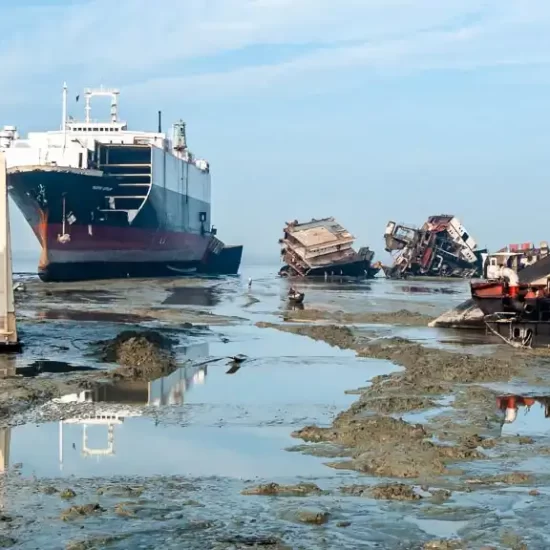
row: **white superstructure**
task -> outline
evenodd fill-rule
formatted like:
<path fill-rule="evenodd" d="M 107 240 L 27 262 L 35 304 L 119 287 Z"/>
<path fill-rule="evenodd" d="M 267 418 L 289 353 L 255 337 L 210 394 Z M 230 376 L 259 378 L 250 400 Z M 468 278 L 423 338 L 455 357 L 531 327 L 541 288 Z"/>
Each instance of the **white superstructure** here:
<path fill-rule="evenodd" d="M 208 162 L 203 159 L 195 159 L 187 147 L 185 131 L 185 124 L 181 121 L 173 125 L 171 137 L 161 131 L 151 132 L 129 130 L 126 122 L 119 120 L 118 105 L 119 90 L 102 88 L 85 90 L 85 121 L 78 121 L 67 115 L 67 85 L 63 89 L 63 112 L 60 130 L 41 132 L 30 132 L 26 138 L 21 138 L 15 126 L 5 126 L 0 131 L 0 150 L 5 150 L 8 168 L 28 166 L 56 166 L 83 169 L 91 168 L 88 153 L 95 150 L 96 143 L 128 145 L 150 145 L 167 152 L 179 159 L 187 161 L 203 172 L 209 172 Z M 110 121 L 94 120 L 91 115 L 91 101 L 93 97 L 111 97 Z"/>

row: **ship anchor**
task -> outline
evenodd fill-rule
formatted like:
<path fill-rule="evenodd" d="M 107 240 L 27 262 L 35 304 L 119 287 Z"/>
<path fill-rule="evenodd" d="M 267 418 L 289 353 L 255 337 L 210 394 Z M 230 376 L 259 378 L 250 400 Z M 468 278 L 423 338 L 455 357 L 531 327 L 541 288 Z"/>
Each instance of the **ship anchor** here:
<path fill-rule="evenodd" d="M 63 203 L 62 226 L 62 234 L 58 234 L 57 239 L 61 244 L 65 244 L 69 242 L 70 242 L 71 239 L 70 234 L 66 233 L 66 199 L 64 195 L 63 198 Z"/>

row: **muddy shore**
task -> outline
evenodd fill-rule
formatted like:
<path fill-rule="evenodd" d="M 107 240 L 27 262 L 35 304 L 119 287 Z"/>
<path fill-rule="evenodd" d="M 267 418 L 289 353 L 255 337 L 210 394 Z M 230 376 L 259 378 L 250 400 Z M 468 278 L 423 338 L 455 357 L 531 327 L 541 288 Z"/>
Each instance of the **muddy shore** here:
<path fill-rule="evenodd" d="M 357 390 L 358 400 L 348 409 L 339 414 L 330 427 L 307 426 L 293 434 L 296 438 L 315 443 L 322 442 L 338 445 L 349 456 L 349 460 L 331 462 L 329 466 L 356 470 L 376 476 L 414 479 L 433 482 L 436 477 L 448 473 L 460 474 L 460 462 L 487 458 L 483 450 L 499 446 L 506 452 L 504 443 L 496 437 L 502 425 L 502 418 L 496 414 L 495 407 L 497 392 L 479 384 L 511 380 L 515 376 L 534 382 L 541 379 L 534 374 L 535 369 L 546 368 L 550 365 L 550 358 L 533 355 L 516 353 L 502 347 L 490 357 L 428 348 L 403 338 L 394 338 L 371 341 L 352 327 L 331 325 L 323 326 L 285 325 L 258 323 L 260 327 L 281 330 L 324 341 L 339 348 L 355 350 L 360 357 L 385 359 L 405 368 L 402 372 L 373 378 L 368 388 Z M 450 403 L 445 410 L 422 424 L 406 422 L 400 418 L 403 414 L 440 408 L 437 402 L 443 399 Z"/>
<path fill-rule="evenodd" d="M 117 283 L 108 292 L 93 283 L 83 291 L 75 285 L 29 289 L 17 301 L 26 316 L 21 324 L 29 345 L 21 360 L 6 366 L 8 378 L 0 379 L 0 435 L 12 428 L 12 452 L 24 465 L 10 464 L 0 486 L 8 501 L 0 544 L 6 546 L 54 548 L 50 541 L 62 534 L 65 548 L 180 548 L 244 549 L 249 548 L 398 548 L 413 550 L 433 548 L 545 548 L 543 529 L 550 492 L 550 476 L 523 463 L 550 457 L 550 439 L 503 432 L 503 415 L 496 409 L 496 397 L 511 388 L 543 394 L 550 385 L 548 357 L 495 346 L 481 353 L 474 345 L 454 352 L 432 341 L 430 345 L 392 333 L 397 326 L 413 329 L 398 334 L 420 334 L 432 316 L 415 308 L 396 307 L 395 288 L 389 285 L 393 311 L 385 310 L 383 298 L 375 297 L 381 311 L 347 310 L 348 295 L 378 290 L 328 288 L 329 309 L 319 301 L 310 309 L 288 311 L 279 281 L 254 279 L 252 291 L 231 282 L 225 285 L 208 281 Z M 103 416 L 125 418 L 113 455 L 99 461 L 78 458 L 79 422 Z M 63 418 L 76 423 L 65 427 L 67 473 L 57 473 L 22 447 L 24 441 L 42 441 L 45 450 Z M 85 389 L 102 395 L 102 386 L 116 392 L 110 401 L 79 402 L 78 397 Z M 188 347 L 207 342 L 213 348 L 203 354 L 186 356 Z M 50 370 L 65 358 L 75 364 L 75 371 Z M 39 297 L 39 310 L 52 312 L 39 323 L 33 305 Z M 38 349 L 46 332 L 50 364 Z M 342 386 L 343 372 L 353 373 L 353 385 Z M 200 375 L 203 364 L 210 369 L 205 389 Z M 231 365 L 230 357 L 243 353 L 243 364 Z M 169 400 L 154 393 L 167 387 Z M 434 310 L 448 307 L 442 300 Z M 82 314 L 86 322 L 73 323 Z"/>
<path fill-rule="evenodd" d="M 411 326 L 427 326 L 434 318 L 427 315 L 405 309 L 401 309 L 393 312 L 373 312 L 347 313 L 343 311 L 337 311 L 309 308 L 301 310 L 295 309 L 284 314 L 284 321 L 290 321 L 313 322 L 321 320 L 344 324 L 381 324 Z"/>

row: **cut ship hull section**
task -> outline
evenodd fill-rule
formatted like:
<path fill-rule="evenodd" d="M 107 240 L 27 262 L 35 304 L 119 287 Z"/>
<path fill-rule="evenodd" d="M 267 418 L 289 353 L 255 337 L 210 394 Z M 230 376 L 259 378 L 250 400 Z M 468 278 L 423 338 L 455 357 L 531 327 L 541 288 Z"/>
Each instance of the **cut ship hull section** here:
<path fill-rule="evenodd" d="M 285 225 L 283 238 L 278 242 L 282 245 L 281 256 L 285 265 L 279 270 L 279 275 L 285 277 L 329 277 L 372 278 L 377 274 L 380 268 L 380 264 L 373 264 L 374 252 L 367 247 L 361 247 L 357 253 L 352 246 L 355 238 L 332 217 L 320 219 L 313 219 L 309 222 L 300 223 L 296 220 Z"/>

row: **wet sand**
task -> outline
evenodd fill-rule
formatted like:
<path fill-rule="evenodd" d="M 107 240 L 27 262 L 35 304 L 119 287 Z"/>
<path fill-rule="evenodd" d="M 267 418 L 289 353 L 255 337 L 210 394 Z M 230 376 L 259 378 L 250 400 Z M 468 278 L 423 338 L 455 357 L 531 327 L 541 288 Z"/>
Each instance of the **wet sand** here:
<path fill-rule="evenodd" d="M 305 310 L 289 310 L 285 298 L 289 283 L 273 276 L 277 269 L 245 269 L 241 278 L 128 281 L 51 286 L 32 282 L 17 300 L 26 346 L 23 355 L 3 359 L 5 378 L 0 381 L 0 448 L 5 472 L 0 479 L 4 518 L 0 522 L 0 545 L 22 548 L 356 548 L 547 548 L 550 544 L 545 526 L 550 496 L 550 422 L 539 402 L 508 425 L 495 401 L 500 394 L 550 396 L 549 359 L 543 355 L 516 352 L 480 335 L 467 337 L 425 326 L 430 318 L 460 302 L 466 291 L 460 283 L 432 282 L 305 283 Z M 53 312 L 39 322 L 38 312 Z M 242 363 L 231 359 L 243 353 Z"/>

